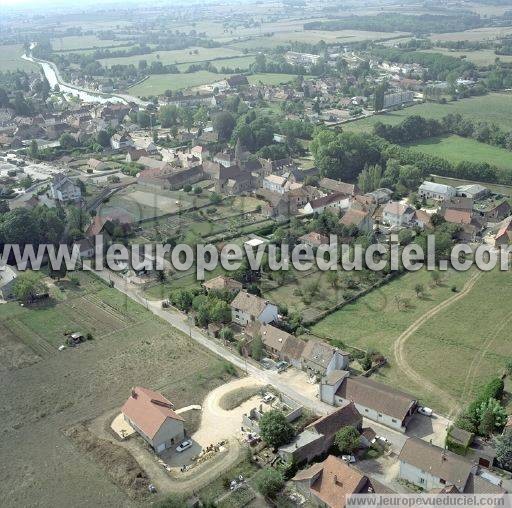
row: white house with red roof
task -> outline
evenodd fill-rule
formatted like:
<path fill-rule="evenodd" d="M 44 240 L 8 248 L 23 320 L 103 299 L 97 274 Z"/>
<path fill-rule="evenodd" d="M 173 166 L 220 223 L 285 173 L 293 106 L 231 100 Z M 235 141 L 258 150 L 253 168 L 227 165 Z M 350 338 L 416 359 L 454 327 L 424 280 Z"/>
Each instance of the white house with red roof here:
<path fill-rule="evenodd" d="M 122 413 L 125 419 L 143 439 L 151 445 L 156 452 L 161 452 L 180 443 L 185 438 L 184 419 L 174 411 L 174 405 L 162 395 L 149 389 L 141 387 L 134 387 L 130 396 L 122 408 Z"/>

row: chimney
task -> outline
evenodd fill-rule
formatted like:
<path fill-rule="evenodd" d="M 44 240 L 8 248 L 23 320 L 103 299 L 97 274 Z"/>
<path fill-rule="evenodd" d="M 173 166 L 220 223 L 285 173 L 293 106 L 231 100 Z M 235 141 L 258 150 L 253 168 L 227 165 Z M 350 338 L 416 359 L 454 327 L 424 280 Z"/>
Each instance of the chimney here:
<path fill-rule="evenodd" d="M 135 399 L 137 398 L 137 394 L 135 388 L 133 387 L 131 391 L 131 397 Z"/>

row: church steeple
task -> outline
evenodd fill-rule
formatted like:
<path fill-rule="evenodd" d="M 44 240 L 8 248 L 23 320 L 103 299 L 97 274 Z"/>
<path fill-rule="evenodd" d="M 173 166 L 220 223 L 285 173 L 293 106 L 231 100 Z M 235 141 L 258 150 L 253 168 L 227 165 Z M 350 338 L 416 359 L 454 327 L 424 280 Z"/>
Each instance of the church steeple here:
<path fill-rule="evenodd" d="M 240 138 L 237 138 L 234 155 L 236 165 L 241 163 L 242 155 L 242 148 L 240 140 Z"/>

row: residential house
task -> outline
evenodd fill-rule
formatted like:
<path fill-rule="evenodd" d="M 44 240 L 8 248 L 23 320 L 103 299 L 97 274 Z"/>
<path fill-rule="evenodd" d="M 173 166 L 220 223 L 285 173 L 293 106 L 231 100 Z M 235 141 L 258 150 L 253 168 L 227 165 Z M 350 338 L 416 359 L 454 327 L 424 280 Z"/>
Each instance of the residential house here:
<path fill-rule="evenodd" d="M 80 200 L 81 196 L 81 191 L 80 187 L 73 183 L 72 179 L 61 173 L 56 175 L 55 175 L 50 185 L 50 195 L 53 199 L 63 203 Z"/>
<path fill-rule="evenodd" d="M 17 273 L 15 269 L 10 266 L 6 265 L 1 267 L 0 272 L 0 297 L 4 300 L 8 300 L 14 298 L 13 287 L 17 277 Z"/>
<path fill-rule="evenodd" d="M 331 209 L 336 211 L 345 210 L 349 209 L 350 203 L 350 199 L 343 193 L 334 192 L 334 193 L 317 198 L 310 201 L 306 204 L 302 210 L 304 214 L 320 213 L 327 209 Z"/>
<path fill-rule="evenodd" d="M 464 457 L 415 437 L 411 437 L 405 443 L 399 455 L 399 478 L 407 481 L 429 492 L 437 492 L 441 489 L 453 487 L 460 493 L 488 493 L 501 494 L 506 493 L 504 489 L 487 481 L 484 476 L 480 475 L 478 466 Z"/>
<path fill-rule="evenodd" d="M 227 167 L 220 164 L 218 171 L 218 175 L 216 178 L 216 192 L 228 195 L 238 195 L 253 190 L 253 178 L 251 173 L 243 170 L 237 165 Z"/>
<path fill-rule="evenodd" d="M 371 198 L 373 203 L 377 205 L 385 204 L 390 201 L 393 194 L 393 191 L 387 188 L 380 188 L 366 194 L 364 195 Z"/>
<path fill-rule="evenodd" d="M 205 147 L 200 145 L 196 145 L 190 149 L 190 154 L 194 156 L 202 163 L 204 158 L 208 157 L 209 153 L 208 149 Z"/>
<path fill-rule="evenodd" d="M 352 226 L 357 228 L 361 232 L 366 232 L 371 231 L 373 227 L 373 223 L 372 214 L 371 210 L 363 206 L 351 206 L 345 213 L 339 222 L 342 225 L 348 227 Z"/>
<path fill-rule="evenodd" d="M 442 184 L 426 181 L 424 181 L 420 186 L 418 190 L 418 194 L 419 198 L 431 199 L 439 201 L 443 201 L 456 196 L 456 190 L 454 187 Z"/>
<path fill-rule="evenodd" d="M 242 326 L 244 326 L 252 322 L 259 321 L 260 323 L 267 324 L 278 320 L 278 311 L 277 306 L 255 295 L 253 295 L 244 291 L 240 291 L 230 305 L 232 312 L 232 321 Z"/>
<path fill-rule="evenodd" d="M 306 469 L 299 471 L 291 480 L 293 484 L 306 498 L 312 505 L 324 508 L 345 508 L 348 497 L 354 494 L 366 494 L 371 493 L 388 494 L 393 492 L 389 489 L 376 481 L 370 479 L 355 467 L 349 465 L 339 457 L 330 455 L 322 462 L 316 463 Z"/>
<path fill-rule="evenodd" d="M 332 346 L 323 341 L 315 339 L 309 339 L 306 343 L 301 356 L 302 360 L 302 368 L 306 371 L 313 375 L 324 376 L 335 370 L 342 370 L 347 368 L 350 360 L 350 354 Z"/>
<path fill-rule="evenodd" d="M 343 194 L 346 196 L 353 196 L 360 193 L 360 191 L 356 184 L 351 184 L 328 178 L 322 178 L 319 182 L 319 186 L 324 189 L 333 192 Z"/>
<path fill-rule="evenodd" d="M 352 377 L 342 376 L 333 386 L 335 390 L 334 399 L 334 405 L 342 404 L 348 401 L 353 401 L 361 414 L 365 417 L 399 431 L 404 432 L 417 406 L 417 401 L 413 396 L 362 376 Z M 326 399 L 325 402 L 332 404 L 332 399 Z M 321 388 L 320 395 L 325 393 Z"/>
<path fill-rule="evenodd" d="M 120 150 L 135 146 L 134 145 L 133 140 L 129 134 L 125 133 L 115 133 L 111 138 L 110 143 L 112 148 L 116 150 Z"/>
<path fill-rule="evenodd" d="M 169 400 L 159 393 L 143 387 L 134 387 L 129 398 L 122 408 L 122 413 L 126 422 L 130 424 L 139 435 L 158 453 L 159 453 L 180 443 L 186 436 L 184 428 L 184 419 L 174 411 L 174 406 Z"/>
<path fill-rule="evenodd" d="M 413 221 L 416 225 L 417 226 L 422 229 L 431 229 L 433 228 L 432 219 L 431 215 L 423 210 L 419 209 L 421 210 L 416 210 L 414 216 Z"/>
<path fill-rule="evenodd" d="M 395 201 L 386 204 L 384 208 L 382 217 L 384 222 L 392 226 L 399 227 L 404 227 L 413 225 L 415 214 L 415 209 L 408 204 Z"/>
<path fill-rule="evenodd" d="M 213 162 L 220 164 L 221 166 L 228 167 L 232 166 L 235 164 L 235 160 L 234 155 L 231 151 L 225 151 L 215 154 L 213 158 Z"/>
<path fill-rule="evenodd" d="M 333 446 L 336 433 L 344 427 L 351 426 L 361 432 L 362 426 L 362 417 L 353 403 L 348 402 L 327 416 L 321 417 L 309 425 L 290 443 L 280 447 L 278 451 L 279 455 L 284 461 L 297 463 L 308 462 L 325 453 Z"/>

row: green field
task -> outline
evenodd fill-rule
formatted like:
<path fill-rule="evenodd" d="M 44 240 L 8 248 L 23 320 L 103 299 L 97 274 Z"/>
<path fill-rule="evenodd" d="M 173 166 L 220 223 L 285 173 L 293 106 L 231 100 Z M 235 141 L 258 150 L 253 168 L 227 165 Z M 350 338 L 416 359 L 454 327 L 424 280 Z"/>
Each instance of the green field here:
<path fill-rule="evenodd" d="M 138 55 L 116 58 L 108 58 L 99 60 L 102 65 L 109 67 L 112 65 L 127 65 L 132 64 L 137 65 L 139 61 L 146 60 L 148 64 L 154 61 L 159 61 L 166 65 L 170 64 L 189 63 L 194 63 L 219 59 L 244 56 L 242 52 L 238 50 L 229 48 L 212 48 L 194 47 L 189 49 L 166 51 L 160 51 L 148 54 Z"/>
<path fill-rule="evenodd" d="M 496 55 L 493 50 L 489 49 L 488 50 L 470 51 L 453 51 L 441 48 L 435 48 L 435 49 L 424 51 L 422 52 L 435 53 L 439 53 L 458 58 L 464 57 L 465 59 L 474 63 L 478 66 L 486 66 L 494 64 L 496 58 L 499 58 L 503 62 L 512 62 L 512 55 Z"/>
<path fill-rule="evenodd" d="M 472 30 L 457 32 L 434 34 L 430 37 L 431 40 L 438 41 L 460 41 L 458 40 L 477 41 L 493 40 L 512 34 L 512 27 L 485 27 Z"/>
<path fill-rule="evenodd" d="M 445 104 L 429 103 L 423 103 L 388 113 L 381 114 L 360 120 L 343 124 L 343 130 L 354 132 L 371 131 L 376 122 L 380 122 L 395 125 L 399 123 L 409 116 L 414 115 L 418 115 L 430 118 L 439 119 L 448 114 L 453 113 L 459 113 L 470 118 L 477 120 L 490 122 L 496 124 L 502 128 L 512 130 L 512 94 L 506 93 L 491 93 L 487 95 L 465 99 Z"/>
<path fill-rule="evenodd" d="M 364 349 L 370 348 L 383 354 L 388 360 L 389 366 L 379 371 L 376 378 L 392 385 L 416 394 L 424 402 L 440 410 L 448 409 L 438 397 L 408 379 L 397 366 L 393 354 L 393 345 L 398 336 L 427 311 L 454 294 L 450 287 L 461 288 L 472 272 L 460 272 L 450 271 L 443 274 L 443 284 L 438 287 L 431 287 L 432 279 L 430 272 L 423 270 L 418 272 L 410 272 L 374 291 L 327 317 L 312 327 L 312 332 L 331 339 L 337 339 L 350 346 L 354 346 Z M 415 284 L 423 284 L 427 294 L 422 298 L 417 298 L 414 290 Z M 485 322 L 485 310 L 487 306 L 487 301 L 483 296 L 480 302 L 481 309 L 477 314 L 481 320 Z M 405 310 L 397 306 L 396 297 L 409 300 L 409 308 Z M 440 354 L 437 345 L 431 345 L 431 354 Z M 429 379 L 435 382 L 438 370 L 429 374 Z M 435 319 L 428 323 L 435 329 Z M 417 357 L 414 362 L 421 362 L 423 358 Z M 459 322 L 454 318 L 453 327 Z"/>
<path fill-rule="evenodd" d="M 58 51 L 64 51 L 84 49 L 107 47 L 118 46 L 122 45 L 124 41 L 120 40 L 104 39 L 106 40 L 100 39 L 94 35 L 84 35 L 82 36 L 70 36 L 52 39 L 51 42 L 53 50 Z"/>
<path fill-rule="evenodd" d="M 261 73 L 248 76 L 249 83 L 252 85 L 262 83 L 266 85 L 276 85 L 280 84 L 287 83 L 295 79 L 297 76 L 293 74 L 264 73 Z"/>
<path fill-rule="evenodd" d="M 407 345 L 407 357 L 418 373 L 431 379 L 449 393 L 463 402 L 469 401 L 479 387 L 492 377 L 499 376 L 506 363 L 512 358 L 512 342 L 509 335 L 512 317 L 512 312 L 507 303 L 512 296 L 512 273 L 495 270 L 483 275 L 469 293 L 455 304 L 440 312 L 433 321 L 425 323 L 410 338 Z"/>
<path fill-rule="evenodd" d="M 0 46 L 0 71 L 14 71 L 18 70 L 27 71 L 33 71 L 38 69 L 38 65 L 28 61 L 21 59 L 21 57 L 24 52 L 22 44 L 18 44 L 16 45 L 4 45 Z"/>
<path fill-rule="evenodd" d="M 140 96 L 159 95 L 170 89 L 174 91 L 188 88 L 196 86 L 208 84 L 224 80 L 226 76 L 206 71 L 199 71 L 194 73 L 178 74 L 172 74 L 152 75 L 147 79 L 141 83 L 129 88 L 130 95 Z"/>
<path fill-rule="evenodd" d="M 440 137 L 435 137 L 422 140 L 406 145 L 410 148 L 433 156 L 437 156 L 448 160 L 454 163 L 457 163 L 463 160 L 475 162 L 487 162 L 501 169 L 508 170 L 512 170 L 512 152 L 505 149 L 479 142 L 473 139 L 465 138 L 455 135 Z"/>
<path fill-rule="evenodd" d="M 248 70 L 250 65 L 254 62 L 254 56 L 243 56 L 241 57 L 227 58 L 215 60 L 209 60 L 198 62 L 193 62 L 199 64 L 206 63 L 206 61 L 210 62 L 213 65 L 219 70 L 223 67 L 226 67 L 234 69 L 239 68 L 243 70 Z M 178 65 L 178 69 L 182 72 L 186 71 L 192 63 L 184 63 Z"/>

